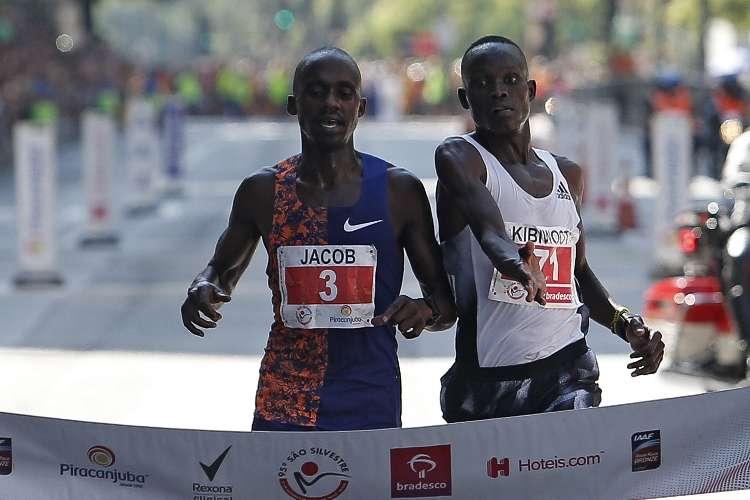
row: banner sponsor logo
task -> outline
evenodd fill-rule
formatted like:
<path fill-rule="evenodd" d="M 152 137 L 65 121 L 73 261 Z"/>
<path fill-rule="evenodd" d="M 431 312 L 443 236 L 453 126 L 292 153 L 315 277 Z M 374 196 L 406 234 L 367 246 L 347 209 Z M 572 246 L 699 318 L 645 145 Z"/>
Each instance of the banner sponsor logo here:
<path fill-rule="evenodd" d="M 510 461 L 508 457 L 500 459 L 493 457 L 487 462 L 487 475 L 492 478 L 497 478 L 501 476 L 506 477 L 510 476 Z"/>
<path fill-rule="evenodd" d="M 541 458 L 532 458 L 528 457 L 517 460 L 517 471 L 519 473 L 546 471 L 599 465 L 601 463 L 604 452 L 603 451 L 594 454 L 565 457 L 559 457 L 557 456 Z M 487 475 L 494 479 L 501 477 L 507 477 L 511 475 L 511 467 L 516 461 L 512 461 L 506 457 L 501 459 L 496 457 L 491 457 L 487 463 Z"/>
<path fill-rule="evenodd" d="M 391 486 L 391 498 L 406 498 L 444 496 L 451 496 L 452 492 L 451 446 L 447 444 L 422 447 L 394 448 L 390 450 Z"/>
<path fill-rule="evenodd" d="M 67 463 L 63 463 L 59 464 L 59 475 L 77 478 L 105 480 L 120 486 L 134 488 L 143 488 L 150 475 L 144 473 L 127 470 L 120 470 L 117 468 L 112 468 L 116 461 L 116 454 L 109 448 L 102 445 L 96 445 L 89 448 L 87 452 L 87 457 L 91 465 L 79 465 Z"/>
<path fill-rule="evenodd" d="M 632 471 L 636 472 L 655 469 L 659 468 L 661 464 L 661 447 L 660 430 L 654 430 L 650 431 L 643 431 L 633 434 L 631 439 L 632 445 Z"/>
<path fill-rule="evenodd" d="M 233 500 L 233 485 L 229 484 L 206 484 L 196 480 L 192 485 L 193 500 Z M 203 472 L 209 483 L 213 483 L 214 479 L 219 471 L 231 448 L 231 444 L 217 457 L 212 462 L 208 464 L 201 462 L 199 464 Z"/>
<path fill-rule="evenodd" d="M 345 459 L 334 450 L 326 448 L 312 447 L 290 451 L 279 467 L 278 474 L 280 487 L 288 496 L 297 500 L 329 500 L 339 497 L 346 489 L 351 479 L 350 468 Z"/>
<path fill-rule="evenodd" d="M 2 437 L 0 440 L 0 475 L 10 475 L 12 472 L 12 442 L 11 438 L 6 438 Z"/>
<path fill-rule="evenodd" d="M 99 445 L 89 448 L 88 453 L 88 458 L 91 463 L 97 465 L 104 467 L 109 467 L 114 464 L 116 459 L 114 454 L 109 448 Z"/>

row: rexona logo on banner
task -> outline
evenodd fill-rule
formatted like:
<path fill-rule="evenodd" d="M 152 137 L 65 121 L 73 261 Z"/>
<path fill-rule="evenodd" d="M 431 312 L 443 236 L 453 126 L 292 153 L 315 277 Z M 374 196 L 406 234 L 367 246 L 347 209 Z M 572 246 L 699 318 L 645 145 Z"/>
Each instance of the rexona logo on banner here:
<path fill-rule="evenodd" d="M 517 466 L 517 473 L 536 472 L 543 472 L 558 469 L 575 468 L 579 467 L 600 465 L 604 451 L 594 454 L 565 457 L 530 458 L 528 457 L 512 461 L 506 457 L 501 459 L 496 457 L 491 457 L 487 463 L 487 475 L 494 479 L 501 477 L 507 477 L 511 475 L 511 468 Z"/>
<path fill-rule="evenodd" d="M 391 498 L 450 496 L 452 492 L 451 449 L 450 444 L 421 447 L 395 448 L 390 450 L 391 486 Z"/>
<path fill-rule="evenodd" d="M 12 472 L 12 447 L 11 438 L 6 438 L 0 437 L 0 475 L 10 475 Z"/>
<path fill-rule="evenodd" d="M 661 447 L 660 430 L 653 430 L 651 431 L 643 431 L 633 434 L 631 439 L 632 445 L 632 471 L 635 472 L 656 469 L 661 465 Z"/>
<path fill-rule="evenodd" d="M 231 448 L 231 444 L 218 457 L 214 457 L 209 463 L 198 462 L 208 483 L 200 481 L 193 481 L 192 488 L 193 500 L 233 500 L 233 486 L 230 484 L 212 484 L 226 458 Z"/>
<path fill-rule="evenodd" d="M 299 500 L 330 500 L 338 497 L 346 490 L 351 478 L 349 467 L 345 459 L 334 450 L 326 448 L 312 447 L 290 451 L 279 467 L 278 474 L 280 487 L 289 497 Z"/>
<path fill-rule="evenodd" d="M 109 481 L 116 485 L 134 488 L 143 488 L 150 475 L 140 472 L 128 470 L 121 470 L 114 466 L 116 462 L 116 455 L 110 448 L 100 445 L 96 445 L 89 448 L 87 452 L 88 464 L 82 465 L 63 463 L 59 465 L 59 475 L 80 479 Z"/>

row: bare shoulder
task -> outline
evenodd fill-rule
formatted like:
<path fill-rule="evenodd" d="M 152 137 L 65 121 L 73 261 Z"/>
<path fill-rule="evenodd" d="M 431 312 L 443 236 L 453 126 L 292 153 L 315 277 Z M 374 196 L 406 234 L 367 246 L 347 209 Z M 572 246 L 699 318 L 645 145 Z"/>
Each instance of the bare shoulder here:
<path fill-rule="evenodd" d="M 236 191 L 232 212 L 234 217 L 239 217 L 240 220 L 245 220 L 271 209 L 273 202 L 275 176 L 276 170 L 272 167 L 265 167 L 258 170 L 243 180 Z"/>
<path fill-rule="evenodd" d="M 474 146 L 464 139 L 460 137 L 448 137 L 436 148 L 435 159 L 436 169 L 439 177 L 445 177 L 443 174 L 450 170 L 459 169 L 466 173 L 470 173 L 480 177 L 485 176 L 484 164 L 480 154 Z"/>
<path fill-rule="evenodd" d="M 425 192 L 424 187 L 420 179 L 412 172 L 404 168 L 395 166 L 389 164 L 387 171 L 388 173 L 389 187 L 394 191 L 401 194 L 417 194 Z"/>
<path fill-rule="evenodd" d="M 566 180 L 571 190 L 579 197 L 582 195 L 583 189 L 583 171 L 580 165 L 566 157 L 552 154 L 557 162 L 559 168 Z"/>
<path fill-rule="evenodd" d="M 243 198 L 257 196 L 262 196 L 273 191 L 276 170 L 272 167 L 263 167 L 244 179 L 238 188 L 236 195 L 236 198 Z"/>

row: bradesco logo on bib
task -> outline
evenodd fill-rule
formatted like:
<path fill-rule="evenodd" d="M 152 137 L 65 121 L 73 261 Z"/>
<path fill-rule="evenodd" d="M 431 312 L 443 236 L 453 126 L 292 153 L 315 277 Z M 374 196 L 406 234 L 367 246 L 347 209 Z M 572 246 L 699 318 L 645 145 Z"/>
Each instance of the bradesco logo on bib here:
<path fill-rule="evenodd" d="M 318 328 L 359 328 L 369 326 L 374 315 L 375 280 L 377 260 L 377 249 L 371 245 L 311 245 L 307 246 L 280 246 L 277 251 L 281 299 L 281 316 L 286 327 L 307 329 Z"/>
<path fill-rule="evenodd" d="M 578 227 L 572 230 L 565 227 L 549 227 L 520 225 L 507 222 L 506 230 L 516 244 L 523 245 L 532 241 L 535 245 L 534 253 L 539 259 L 540 267 L 546 278 L 547 292 L 545 296 L 546 302 L 546 308 L 576 308 L 581 305 L 578 298 L 574 283 L 574 271 L 576 252 L 576 245 L 580 233 Z M 530 303 L 525 300 L 526 292 L 521 284 L 494 270 L 489 292 L 489 299 L 502 302 L 524 305 L 539 305 L 535 303 Z"/>

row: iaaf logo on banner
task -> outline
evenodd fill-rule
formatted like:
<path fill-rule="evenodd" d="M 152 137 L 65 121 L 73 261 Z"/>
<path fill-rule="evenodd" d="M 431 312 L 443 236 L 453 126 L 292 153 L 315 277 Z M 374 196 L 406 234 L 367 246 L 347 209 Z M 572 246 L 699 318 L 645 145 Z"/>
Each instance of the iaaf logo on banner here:
<path fill-rule="evenodd" d="M 0 438 L 0 475 L 10 475 L 12 472 L 12 445 L 11 438 Z"/>
<path fill-rule="evenodd" d="M 661 447 L 660 430 L 653 430 L 651 431 L 643 431 L 633 434 L 631 439 L 632 445 L 632 471 L 635 472 L 660 468 L 661 460 Z"/>
<path fill-rule="evenodd" d="M 80 478 L 106 480 L 118 485 L 133 488 L 143 488 L 150 474 L 144 474 L 127 470 L 121 471 L 116 468 L 110 468 L 116 463 L 116 457 L 114 452 L 110 448 L 100 445 L 96 445 L 89 448 L 87 452 L 88 461 L 96 467 L 92 467 L 87 465 L 59 464 L 59 475 Z"/>
<path fill-rule="evenodd" d="M 280 466 L 278 473 L 279 483 L 282 489 L 288 496 L 297 500 L 331 500 L 338 497 L 347 489 L 351 476 L 348 464 L 338 453 L 331 449 L 315 447 L 290 451 Z"/>
<path fill-rule="evenodd" d="M 451 449 L 450 444 L 421 447 L 395 448 L 390 450 L 391 484 L 391 498 L 397 498 L 447 496 L 451 496 L 452 491 Z"/>
<path fill-rule="evenodd" d="M 197 481 L 192 483 L 192 488 L 193 500 L 233 500 L 233 486 L 230 484 L 205 484 Z M 217 457 L 211 463 L 207 464 L 199 461 L 199 464 L 209 482 L 213 482 L 231 448 L 231 444 Z"/>

